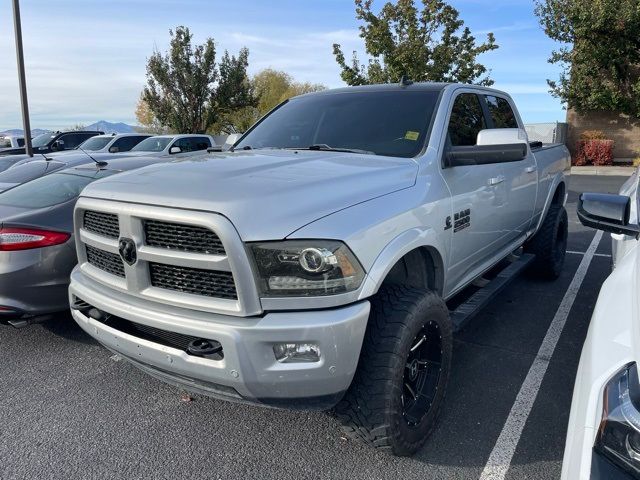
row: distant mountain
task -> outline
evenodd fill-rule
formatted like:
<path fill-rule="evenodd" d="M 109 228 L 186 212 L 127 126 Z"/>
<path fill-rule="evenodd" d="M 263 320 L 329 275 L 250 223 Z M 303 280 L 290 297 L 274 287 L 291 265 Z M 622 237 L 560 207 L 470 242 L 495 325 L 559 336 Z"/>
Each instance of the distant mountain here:
<path fill-rule="evenodd" d="M 117 122 L 115 123 L 102 120 L 86 126 L 85 125 L 84 130 L 96 130 L 105 132 L 105 134 L 118 133 L 131 133 L 135 132 L 135 128 L 132 126 L 122 122 Z M 23 135 L 23 130 L 16 128 L 14 129 L 10 129 L 0 132 L 0 135 Z M 41 134 L 50 132 L 52 130 L 40 129 L 32 129 L 32 137 L 34 137 Z M 59 129 L 63 131 L 68 129 Z"/>
<path fill-rule="evenodd" d="M 85 126 L 84 130 L 96 130 L 103 131 L 107 134 L 116 133 L 131 133 L 135 132 L 134 127 L 125 123 L 121 122 L 114 123 L 103 120 L 101 120 L 90 125 Z"/>
<path fill-rule="evenodd" d="M 23 129 L 11 129 L 0 132 L 0 135 L 23 136 Z M 32 138 L 41 134 L 50 132 L 52 130 L 40 129 L 34 129 L 30 132 L 32 132 Z"/>

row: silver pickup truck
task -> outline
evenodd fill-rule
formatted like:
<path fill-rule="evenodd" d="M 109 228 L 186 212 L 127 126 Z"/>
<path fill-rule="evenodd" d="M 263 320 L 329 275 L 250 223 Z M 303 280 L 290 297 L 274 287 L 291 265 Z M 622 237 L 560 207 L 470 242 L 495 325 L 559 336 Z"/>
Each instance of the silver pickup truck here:
<path fill-rule="evenodd" d="M 426 441 L 444 400 L 452 353 L 452 322 L 445 302 L 515 252 L 535 255 L 532 270 L 550 279 L 560 275 L 567 239 L 566 192 L 571 159 L 565 146 L 530 143 L 510 95 L 493 89 L 459 84 L 403 84 L 354 87 L 304 95 L 285 101 L 250 129 L 232 150 L 149 167 L 93 183 L 84 190 L 75 209 L 75 231 L 79 264 L 72 273 L 69 293 L 74 319 L 89 335 L 151 375 L 185 389 L 226 399 L 279 407 L 333 409 L 349 436 L 398 455 L 410 455 Z"/>

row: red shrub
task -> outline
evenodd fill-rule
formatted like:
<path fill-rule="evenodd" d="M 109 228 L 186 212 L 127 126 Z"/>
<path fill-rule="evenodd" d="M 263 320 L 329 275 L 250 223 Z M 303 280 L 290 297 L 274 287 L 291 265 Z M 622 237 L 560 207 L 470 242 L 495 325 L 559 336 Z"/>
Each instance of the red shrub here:
<path fill-rule="evenodd" d="M 598 166 L 613 165 L 613 140 L 608 140 L 595 139 L 593 140 L 581 140 L 577 142 L 576 151 L 576 155 L 574 161 L 574 165 L 578 166 L 587 165 L 594 165 Z"/>

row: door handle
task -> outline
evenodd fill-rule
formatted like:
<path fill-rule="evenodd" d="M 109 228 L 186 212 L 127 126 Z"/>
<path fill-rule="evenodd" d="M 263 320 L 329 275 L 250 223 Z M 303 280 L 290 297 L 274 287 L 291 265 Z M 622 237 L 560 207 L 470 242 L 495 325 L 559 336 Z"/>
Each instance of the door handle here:
<path fill-rule="evenodd" d="M 537 171 L 537 166 L 533 165 L 535 166 L 530 166 L 525 169 L 525 172 L 528 173 L 532 173 Z"/>
<path fill-rule="evenodd" d="M 491 178 L 488 181 L 489 185 L 492 186 L 497 185 L 505 181 L 505 177 L 503 175 L 499 175 L 499 176 Z"/>

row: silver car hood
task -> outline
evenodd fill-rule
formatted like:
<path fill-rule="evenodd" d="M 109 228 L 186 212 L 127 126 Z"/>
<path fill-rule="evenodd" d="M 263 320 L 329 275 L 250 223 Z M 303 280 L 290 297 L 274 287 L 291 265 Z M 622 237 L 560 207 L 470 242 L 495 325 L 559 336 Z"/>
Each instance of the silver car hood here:
<path fill-rule="evenodd" d="M 245 241 L 281 239 L 308 223 L 347 207 L 414 185 L 418 170 L 417 163 L 411 159 L 347 153 L 311 151 L 262 150 L 254 152 L 211 154 L 170 163 L 154 165 L 94 182 L 83 190 L 82 196 L 179 208 L 217 212 L 229 218 Z"/>

